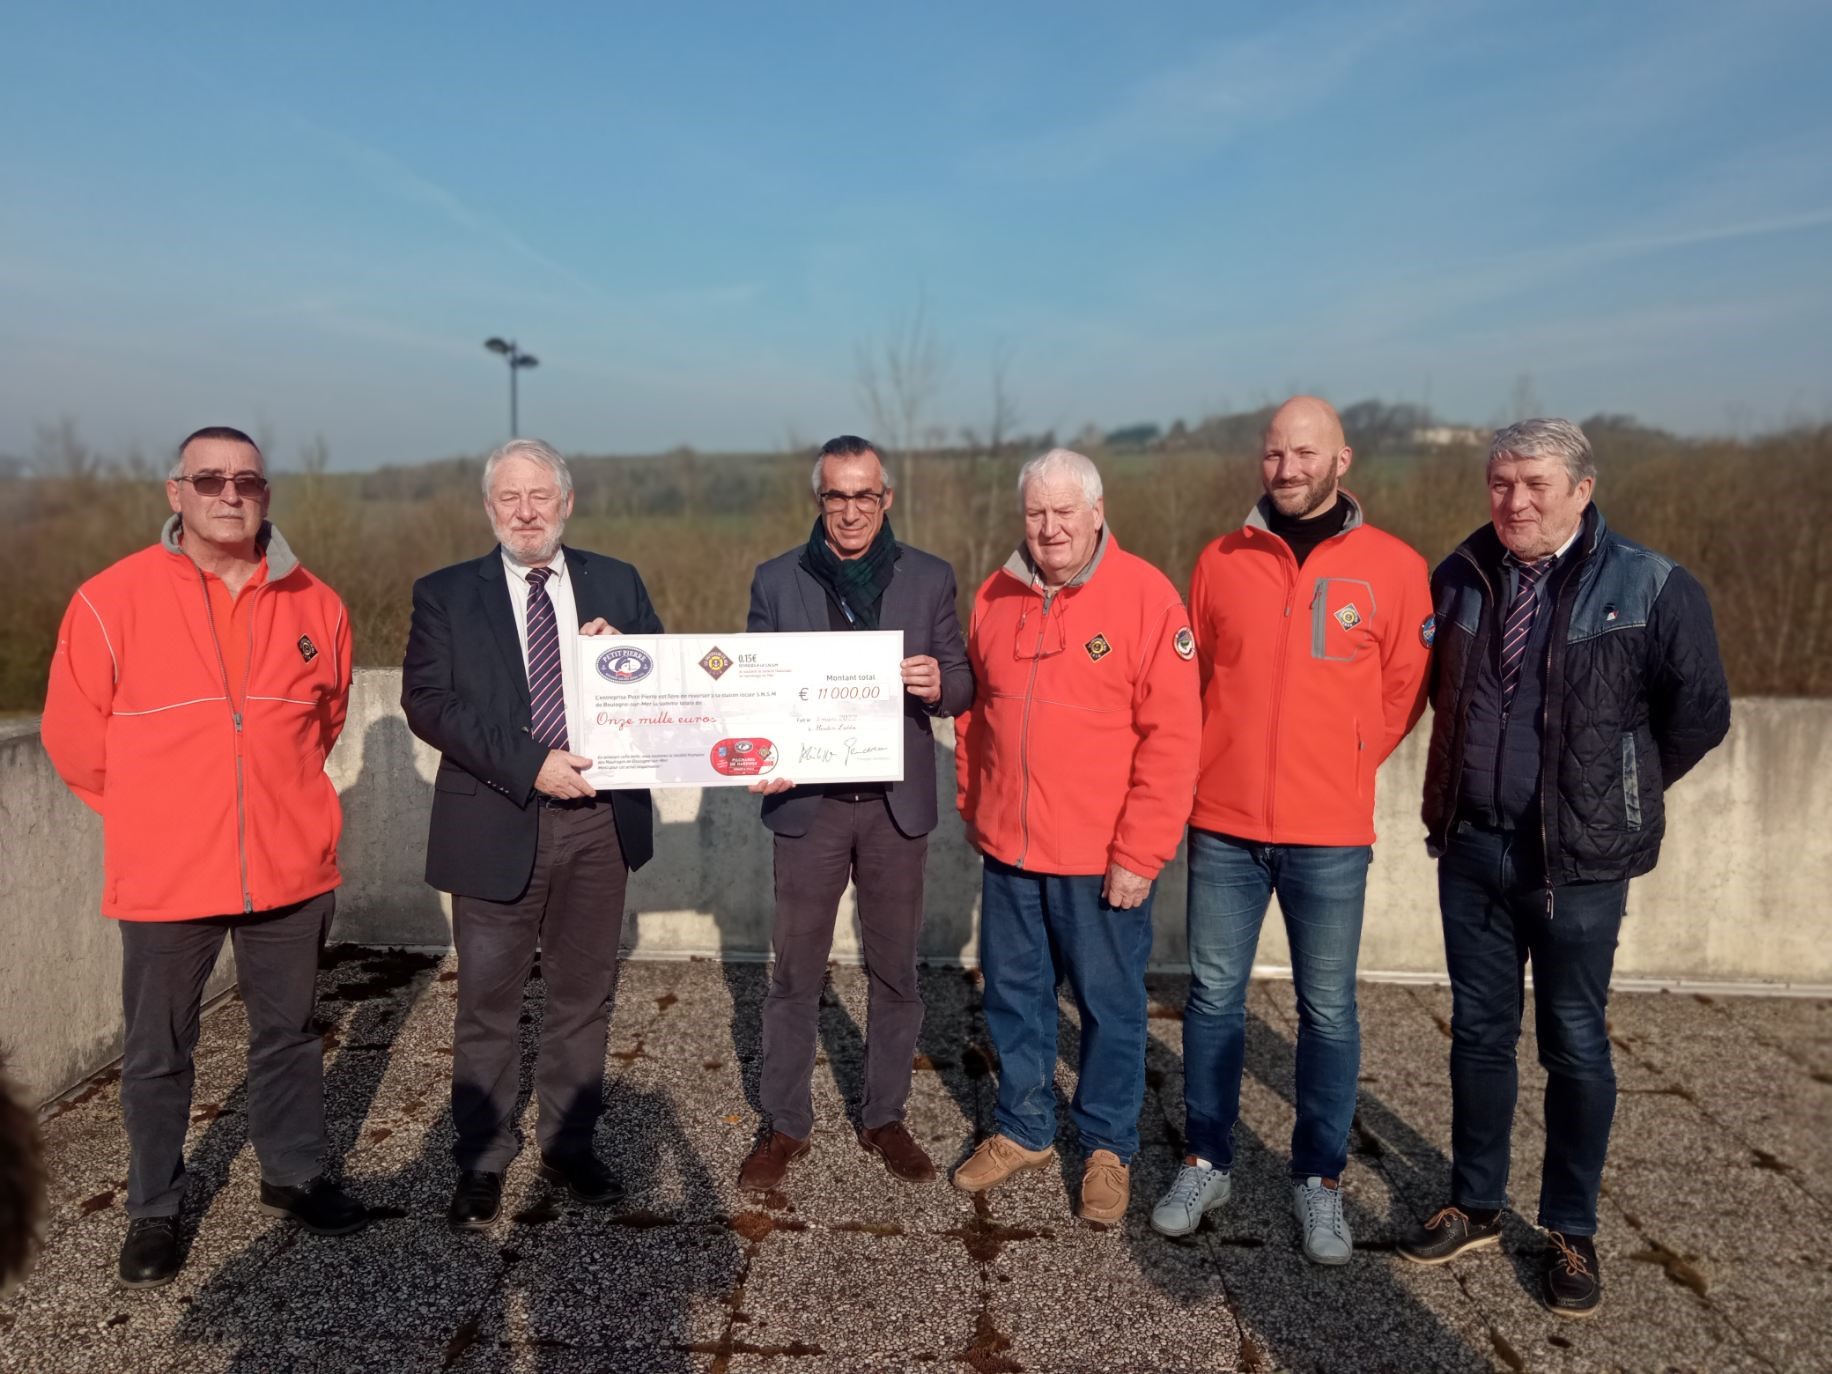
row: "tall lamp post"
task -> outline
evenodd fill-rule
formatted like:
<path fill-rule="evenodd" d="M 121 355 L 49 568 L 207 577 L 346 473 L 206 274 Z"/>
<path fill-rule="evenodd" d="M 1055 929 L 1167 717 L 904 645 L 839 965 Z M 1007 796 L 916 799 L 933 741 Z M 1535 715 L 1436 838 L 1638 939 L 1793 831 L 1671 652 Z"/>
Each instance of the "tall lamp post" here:
<path fill-rule="evenodd" d="M 503 356 L 509 369 L 510 399 L 510 422 L 509 437 L 513 438 L 519 435 L 517 378 L 519 370 L 538 366 L 538 360 L 535 356 L 521 351 L 515 341 L 494 337 L 485 341 L 485 349 Z"/>

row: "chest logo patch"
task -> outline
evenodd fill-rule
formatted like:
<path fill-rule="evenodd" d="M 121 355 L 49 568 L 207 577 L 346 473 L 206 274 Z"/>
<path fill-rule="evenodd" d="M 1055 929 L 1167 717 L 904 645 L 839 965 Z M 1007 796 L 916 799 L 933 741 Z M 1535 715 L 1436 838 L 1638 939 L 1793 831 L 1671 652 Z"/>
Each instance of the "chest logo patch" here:
<path fill-rule="evenodd" d="M 1435 640 L 1436 623 L 1434 615 L 1428 615 L 1420 625 L 1419 632 L 1422 645 L 1427 648 L 1431 648 Z"/>
<path fill-rule="evenodd" d="M 1175 651 L 1182 659 L 1188 660 L 1192 658 L 1195 652 L 1195 645 L 1192 632 L 1189 627 L 1182 627 L 1177 630 L 1173 638 L 1173 647 Z"/>
<path fill-rule="evenodd" d="M 1084 645 L 1091 660 L 1097 662 L 1109 654 L 1112 650 L 1112 646 L 1103 634 L 1097 634 Z"/>
<path fill-rule="evenodd" d="M 304 661 L 309 663 L 316 657 L 319 651 L 308 636 L 302 634 L 297 641 L 297 647 Z"/>
<path fill-rule="evenodd" d="M 1334 612 L 1334 617 L 1344 630 L 1352 630 L 1362 623 L 1362 616 L 1355 604 L 1351 602 Z"/>

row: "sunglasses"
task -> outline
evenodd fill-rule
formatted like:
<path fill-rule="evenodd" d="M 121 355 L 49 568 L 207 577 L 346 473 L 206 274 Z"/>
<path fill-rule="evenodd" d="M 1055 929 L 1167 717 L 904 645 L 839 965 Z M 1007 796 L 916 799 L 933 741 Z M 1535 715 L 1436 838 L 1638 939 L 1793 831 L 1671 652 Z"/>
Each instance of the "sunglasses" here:
<path fill-rule="evenodd" d="M 220 473 L 206 472 L 190 476 L 182 476 L 173 480 L 191 483 L 198 495 L 215 496 L 221 493 L 226 485 L 232 483 L 238 495 L 246 499 L 256 499 L 268 491 L 268 482 L 262 475 L 247 472 L 239 473 L 231 479 Z"/>

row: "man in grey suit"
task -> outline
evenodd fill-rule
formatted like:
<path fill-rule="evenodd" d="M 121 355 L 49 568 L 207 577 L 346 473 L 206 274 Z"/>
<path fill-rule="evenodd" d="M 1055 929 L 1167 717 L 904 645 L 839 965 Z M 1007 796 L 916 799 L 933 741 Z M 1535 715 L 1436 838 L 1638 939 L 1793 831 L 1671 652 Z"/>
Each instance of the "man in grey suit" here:
<path fill-rule="evenodd" d="M 813 466 L 813 491 L 818 514 L 808 543 L 757 567 L 752 584 L 747 632 L 899 630 L 904 634 L 905 776 L 902 782 L 798 787 L 786 778 L 752 785 L 763 796 L 762 821 L 774 834 L 775 909 L 772 982 L 763 1011 L 761 1098 L 767 1122 L 740 1172 L 740 1187 L 762 1192 L 779 1186 L 791 1162 L 808 1151 L 813 1122 L 811 1081 L 816 1053 L 819 1005 L 840 897 L 849 879 L 855 882 L 869 987 L 866 1096 L 861 1108 L 860 1144 L 881 1156 L 893 1175 L 917 1183 L 934 1179 L 934 1165 L 903 1123 L 923 1009 L 917 972 L 927 835 L 938 824 L 932 719 L 961 713 L 973 700 L 973 679 L 955 606 L 956 581 L 948 562 L 896 542 L 887 518 L 894 496 L 890 475 L 870 442 L 843 435 L 824 444 Z"/>

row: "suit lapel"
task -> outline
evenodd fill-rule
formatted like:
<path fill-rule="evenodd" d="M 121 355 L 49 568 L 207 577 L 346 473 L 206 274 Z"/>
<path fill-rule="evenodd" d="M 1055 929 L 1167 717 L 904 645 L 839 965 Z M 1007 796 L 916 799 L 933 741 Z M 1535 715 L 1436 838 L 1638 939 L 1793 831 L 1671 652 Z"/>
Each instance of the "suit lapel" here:
<path fill-rule="evenodd" d="M 483 584 L 480 589 L 485 621 L 502 656 L 508 676 L 515 685 L 524 706 L 530 705 L 526 665 L 516 624 L 500 548 L 480 561 L 479 576 Z"/>
<path fill-rule="evenodd" d="M 610 620 L 609 612 L 599 605 L 600 588 L 590 576 L 586 558 L 578 551 L 563 547 L 562 552 L 567 564 L 579 626 L 572 627 L 574 632 L 593 619 L 601 617 Z"/>
<path fill-rule="evenodd" d="M 901 561 L 900 556 L 891 579 L 884 592 L 879 619 L 881 629 L 902 628 L 915 622 L 912 612 L 914 591 L 910 579 L 901 575 Z M 906 653 L 911 652 L 908 648 L 906 639 Z"/>

